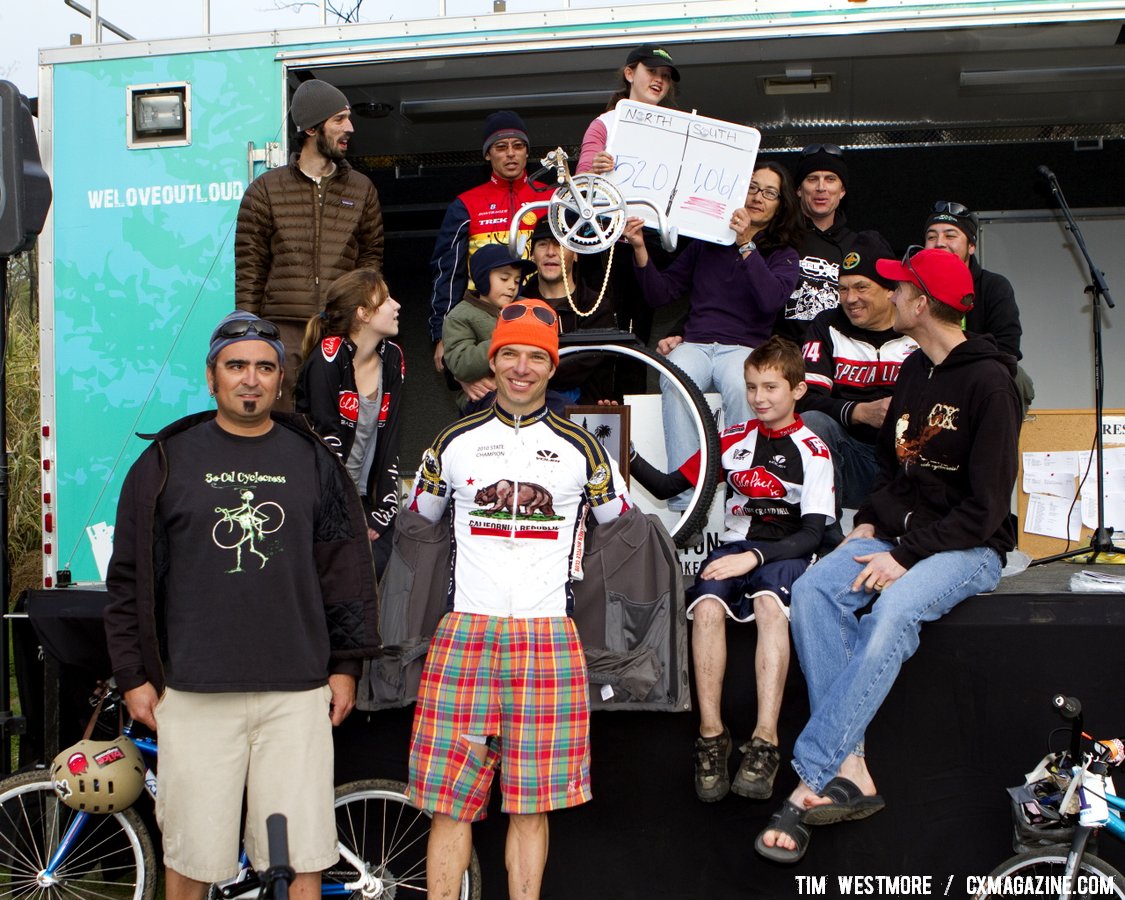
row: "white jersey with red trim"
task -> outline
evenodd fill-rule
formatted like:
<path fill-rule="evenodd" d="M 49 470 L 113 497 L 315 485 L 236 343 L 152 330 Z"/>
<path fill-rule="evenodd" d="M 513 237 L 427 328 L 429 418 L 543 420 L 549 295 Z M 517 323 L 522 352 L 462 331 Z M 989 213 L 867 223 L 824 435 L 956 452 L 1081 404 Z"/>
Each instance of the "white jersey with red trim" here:
<path fill-rule="evenodd" d="M 467 417 L 442 431 L 424 454 L 409 507 L 436 522 L 452 500 L 454 548 L 450 588 L 450 609 L 460 612 L 521 618 L 568 615 L 574 606 L 569 582 L 580 571 L 586 509 L 600 522 L 608 522 L 625 512 L 631 504 L 620 475 L 597 440 L 586 430 L 544 408 L 527 416 L 513 417 L 497 406 Z"/>
<path fill-rule="evenodd" d="M 793 425 L 774 431 L 763 426 L 756 419 L 729 427 L 721 434 L 721 463 L 723 476 L 728 487 L 722 542 L 745 540 L 777 540 L 795 533 L 800 529 L 802 515 L 823 514 L 831 521 L 836 517 L 833 466 L 828 446 L 797 417 Z M 693 484 L 699 479 L 697 454 L 682 465 L 680 470 Z"/>

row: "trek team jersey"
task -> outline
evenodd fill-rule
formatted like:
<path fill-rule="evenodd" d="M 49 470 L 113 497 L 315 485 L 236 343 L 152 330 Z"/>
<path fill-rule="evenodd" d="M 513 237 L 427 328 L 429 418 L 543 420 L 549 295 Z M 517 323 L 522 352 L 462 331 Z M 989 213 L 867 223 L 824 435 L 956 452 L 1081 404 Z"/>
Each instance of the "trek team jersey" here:
<path fill-rule="evenodd" d="M 773 432 L 754 419 L 728 428 L 721 434 L 721 467 L 728 489 L 722 543 L 743 540 L 778 540 L 800 530 L 802 515 L 823 514 L 830 523 L 835 517 L 834 475 L 830 453 L 824 442 L 797 418 L 793 425 Z M 678 470 L 694 484 L 699 479 L 699 455 L 697 451 Z"/>
<path fill-rule="evenodd" d="M 315 514 L 320 501 L 313 444 L 280 425 L 258 438 L 232 435 L 210 420 L 167 439 L 168 478 L 157 504 L 168 548 L 168 568 L 162 579 L 167 628 L 166 683 L 175 689 L 204 692 L 309 690 L 327 682 L 330 647 L 323 601 L 313 555 Z"/>
<path fill-rule="evenodd" d="M 423 456 L 410 507 L 431 521 L 438 521 L 452 502 L 453 538 L 450 609 L 459 612 L 521 618 L 564 616 L 573 611 L 570 577 L 579 577 L 586 509 L 601 523 L 615 519 L 632 505 L 616 468 L 597 439 L 584 429 L 544 408 L 516 418 L 496 406 L 466 417 L 442 431 Z"/>

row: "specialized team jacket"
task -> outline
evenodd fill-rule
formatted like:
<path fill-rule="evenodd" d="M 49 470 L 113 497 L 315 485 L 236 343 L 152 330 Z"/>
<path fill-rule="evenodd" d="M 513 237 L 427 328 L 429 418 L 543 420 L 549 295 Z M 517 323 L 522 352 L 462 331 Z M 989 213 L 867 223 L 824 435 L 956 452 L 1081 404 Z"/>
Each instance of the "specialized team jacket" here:
<path fill-rule="evenodd" d="M 471 286 L 468 275 L 468 260 L 475 251 L 488 242 L 507 244 L 511 219 L 522 204 L 549 199 L 550 191 L 536 191 L 525 174 L 510 182 L 493 174 L 488 181 L 459 195 L 448 208 L 436 241 L 431 263 L 432 281 L 430 328 L 431 340 L 436 343 L 442 336 L 442 319 L 463 297 L 467 288 Z M 539 218 L 539 212 L 529 212 L 520 223 L 520 240 L 521 254 L 527 256 L 526 243 Z"/>
<path fill-rule="evenodd" d="M 409 507 L 431 521 L 438 521 L 452 501 L 454 547 L 448 608 L 460 612 L 522 618 L 570 615 L 574 607 L 569 579 L 580 570 L 587 508 L 599 523 L 608 523 L 632 506 L 617 470 L 592 434 L 543 407 L 532 414 L 512 417 L 498 405 L 460 420 L 442 431 L 424 454 Z"/>
<path fill-rule="evenodd" d="M 857 327 L 850 322 L 842 308 L 836 308 L 819 313 L 809 327 L 803 348 L 808 392 L 798 405 L 801 411 L 818 410 L 834 418 L 856 439 L 874 445 L 878 430 L 872 426 L 850 421 L 856 403 L 878 400 L 891 395 L 903 361 L 919 348 L 914 340 L 891 329 L 876 331 Z"/>

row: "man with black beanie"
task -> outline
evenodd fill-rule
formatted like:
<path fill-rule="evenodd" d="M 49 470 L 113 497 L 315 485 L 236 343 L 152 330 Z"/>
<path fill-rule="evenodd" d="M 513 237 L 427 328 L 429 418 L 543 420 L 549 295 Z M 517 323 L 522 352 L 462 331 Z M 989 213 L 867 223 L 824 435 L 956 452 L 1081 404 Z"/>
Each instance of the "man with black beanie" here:
<path fill-rule="evenodd" d="M 836 307 L 838 303 L 838 280 L 843 259 L 856 235 L 847 225 L 845 215 L 840 205 L 847 192 L 848 171 L 841 148 L 833 144 L 812 144 L 802 150 L 794 169 L 794 177 L 807 231 L 799 250 L 801 275 L 797 286 L 779 317 L 774 332 L 801 345 L 809 322 L 824 310 Z"/>
<path fill-rule="evenodd" d="M 324 81 L 313 79 L 299 85 L 289 105 L 299 150 L 291 154 L 288 165 L 267 171 L 249 185 L 239 208 L 235 239 L 235 307 L 267 318 L 278 326 L 288 362 L 277 409 L 292 411 L 295 385 L 302 361 L 301 345 L 308 318 L 323 310 L 327 289 L 338 276 L 362 267 L 382 268 L 384 235 L 379 197 L 370 179 L 351 168 L 345 158 L 352 131 L 349 101 L 339 89 Z"/>
<path fill-rule="evenodd" d="M 444 371 L 443 359 L 442 326 L 445 315 L 462 300 L 470 283 L 468 261 L 474 252 L 487 243 L 507 243 L 512 216 L 523 204 L 546 199 L 549 195 L 536 191 L 527 178 L 526 169 L 529 147 L 527 128 L 520 116 L 511 110 L 500 110 L 487 116 L 482 133 L 482 153 L 492 170 L 488 181 L 460 194 L 449 206 L 439 232 L 431 260 L 432 282 L 429 325 L 431 339 L 435 346 L 434 362 L 437 372 Z M 526 243 L 539 217 L 537 211 L 528 214 L 520 224 L 521 241 L 520 256 L 528 256 Z"/>
<path fill-rule="evenodd" d="M 808 392 L 798 405 L 805 424 L 828 444 L 835 466 L 837 501 L 842 507 L 856 509 L 869 493 L 876 473 L 875 440 L 886 414 L 902 362 L 918 348 L 914 340 L 893 330 L 895 312 L 891 299 L 896 283 L 878 273 L 875 261 L 895 258 L 890 246 L 876 231 L 858 232 L 850 250 L 844 258 L 839 281 L 840 306 L 819 313 L 808 328 L 803 348 Z M 837 524 L 838 542 L 844 537 Z"/>
<path fill-rule="evenodd" d="M 978 334 L 991 334 L 1000 348 L 1020 360 L 1022 356 L 1020 347 L 1022 328 L 1013 287 L 1006 277 L 982 268 L 976 256 L 979 223 L 975 214 L 962 204 L 954 201 L 936 201 L 926 222 L 924 239 L 926 248 L 944 249 L 955 254 L 968 266 L 973 278 L 975 301 L 974 307 L 965 315 L 963 324 L 966 331 Z M 1035 395 L 1032 380 L 1019 365 L 1015 379 L 1025 415 Z"/>

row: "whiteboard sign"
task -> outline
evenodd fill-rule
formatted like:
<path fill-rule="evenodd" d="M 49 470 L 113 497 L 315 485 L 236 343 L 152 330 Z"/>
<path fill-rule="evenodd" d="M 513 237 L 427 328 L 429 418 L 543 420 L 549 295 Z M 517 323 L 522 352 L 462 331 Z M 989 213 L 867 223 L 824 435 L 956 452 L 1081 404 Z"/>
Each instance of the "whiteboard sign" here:
<path fill-rule="evenodd" d="M 607 143 L 607 150 L 615 156 L 615 168 L 611 176 L 627 200 L 646 198 L 664 210 L 671 226 L 678 228 L 679 234 L 730 246 L 737 237 L 728 225 L 733 211 L 744 205 L 761 139 L 758 129 L 684 112 L 626 100 L 618 102 Z M 648 207 L 632 206 L 629 214 L 644 218 L 647 226 L 656 227 L 659 222 Z"/>

